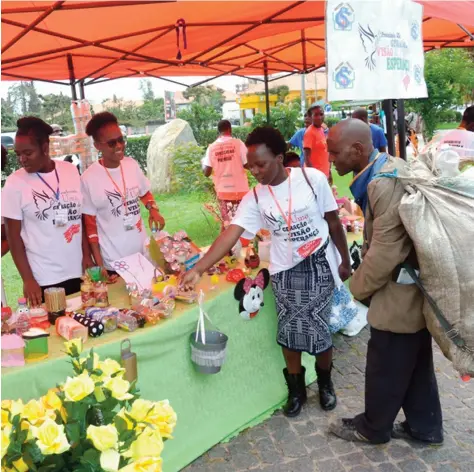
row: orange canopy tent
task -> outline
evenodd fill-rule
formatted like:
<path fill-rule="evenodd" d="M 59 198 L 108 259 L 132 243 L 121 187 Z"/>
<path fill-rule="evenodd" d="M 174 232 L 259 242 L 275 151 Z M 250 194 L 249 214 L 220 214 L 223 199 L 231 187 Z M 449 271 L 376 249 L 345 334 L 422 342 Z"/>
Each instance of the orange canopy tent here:
<path fill-rule="evenodd" d="M 118 78 L 147 76 L 168 79 L 174 76 L 209 76 L 216 77 L 229 74 L 244 76 L 259 76 L 278 73 L 306 73 L 321 67 L 325 61 L 324 1 L 273 2 L 269 1 L 244 2 L 202 1 L 68 1 L 2 1 L 2 80 L 45 80 L 66 85 L 72 82 L 90 84 Z M 418 0 L 424 7 L 423 37 L 426 50 L 444 47 L 464 47 L 474 45 L 474 1 L 432 1 Z"/>

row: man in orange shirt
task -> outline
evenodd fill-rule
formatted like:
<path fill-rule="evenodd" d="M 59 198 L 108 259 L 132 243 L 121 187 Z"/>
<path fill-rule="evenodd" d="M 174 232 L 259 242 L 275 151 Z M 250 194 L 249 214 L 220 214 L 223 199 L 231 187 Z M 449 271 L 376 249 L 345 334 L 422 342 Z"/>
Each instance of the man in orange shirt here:
<path fill-rule="evenodd" d="M 305 161 L 306 167 L 312 167 L 317 169 L 324 173 L 329 179 L 330 175 L 330 166 L 328 153 L 326 139 L 323 127 L 324 119 L 324 110 L 319 106 L 314 106 L 308 110 L 312 117 L 312 125 L 308 127 L 304 136 L 303 144 Z"/>

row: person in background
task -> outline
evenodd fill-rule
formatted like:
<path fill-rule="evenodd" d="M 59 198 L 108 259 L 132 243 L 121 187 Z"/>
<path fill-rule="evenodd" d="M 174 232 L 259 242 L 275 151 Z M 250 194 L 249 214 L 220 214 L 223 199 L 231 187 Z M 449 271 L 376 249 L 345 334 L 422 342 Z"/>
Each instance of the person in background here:
<path fill-rule="evenodd" d="M 49 153 L 49 137 L 54 129 L 37 117 L 25 117 L 18 120 L 17 124 L 18 128 L 15 140 L 15 151 L 22 167 L 7 178 L 2 194 L 2 214 L 5 219 L 8 242 L 13 259 L 23 281 L 23 291 L 31 306 L 36 306 L 42 303 L 44 290 L 49 287 L 63 287 L 67 295 L 79 292 L 83 267 L 90 264 L 90 253 L 82 237 L 82 197 L 79 174 L 72 164 L 64 162 L 51 160 Z"/>
<path fill-rule="evenodd" d="M 51 136 L 63 136 L 64 134 L 63 130 L 61 126 L 57 124 L 52 124 L 51 126 L 53 130 L 53 134 L 52 132 Z"/>
<path fill-rule="evenodd" d="M 387 153 L 387 140 L 383 131 L 380 127 L 373 123 L 369 123 L 368 114 L 367 110 L 363 108 L 357 108 L 353 113 L 352 118 L 360 120 L 367 124 L 370 128 L 374 148 L 379 150 L 379 152 Z"/>
<path fill-rule="evenodd" d="M 403 225 L 398 210 L 402 198 L 405 192 L 402 182 L 387 175 L 407 166 L 406 161 L 379 153 L 374 149 L 369 129 L 359 120 L 344 120 L 331 129 L 328 141 L 330 157 L 339 175 L 357 174 L 351 185 L 351 191 L 365 215 L 365 229 L 364 256 L 361 264 L 351 278 L 350 287 L 352 293 L 357 300 L 370 300 L 368 319 L 371 335 L 368 345 L 367 356 L 365 396 L 365 412 L 353 418 L 344 418 L 330 426 L 330 432 L 343 439 L 377 444 L 388 443 L 392 437 L 419 441 L 426 444 L 438 445 L 443 442 L 442 413 L 433 361 L 432 340 L 422 312 L 424 297 L 415 284 L 403 280 L 404 272 L 400 264 L 408 263 L 416 269 L 418 264 L 414 247 Z M 403 423 L 393 424 L 402 407 L 406 418 Z"/>
<path fill-rule="evenodd" d="M 308 127 L 304 136 L 304 155 L 306 167 L 312 167 L 317 169 L 324 173 L 329 180 L 330 174 L 330 166 L 327 149 L 326 139 L 323 127 L 322 126 L 324 122 L 324 109 L 320 106 L 314 106 L 307 111 L 312 116 L 312 125 Z"/>
<path fill-rule="evenodd" d="M 203 258 L 182 278 L 181 285 L 186 289 L 193 288 L 204 272 L 223 258 L 245 232 L 245 237 L 252 238 L 262 227 L 272 232 L 272 241 L 270 257 L 270 274 L 278 309 L 278 327 L 277 342 L 282 346 L 286 367 L 283 372 L 289 389 L 288 400 L 283 412 L 290 417 L 297 416 L 306 400 L 305 370 L 301 363 L 301 351 L 316 355 L 320 403 L 324 411 L 336 408 L 337 399 L 331 379 L 333 345 L 329 325 L 334 286 L 332 266 L 344 281 L 349 277 L 351 269 L 347 243 L 338 215 L 338 208 L 325 175 L 315 169 L 285 168 L 283 164 L 287 144 L 279 131 L 270 127 L 258 127 L 250 133 L 246 141 L 249 169 L 259 184 L 243 198 L 232 224 L 220 235 Z M 326 250 L 330 237 L 343 259 L 339 267 L 336 260 L 331 267 Z"/>
<path fill-rule="evenodd" d="M 300 155 L 299 157 L 297 153 L 291 151 L 287 151 L 285 154 L 283 161 L 283 165 L 285 168 L 290 167 L 301 167 L 300 162 Z"/>
<path fill-rule="evenodd" d="M 9 252 L 9 248 L 5 227 L 3 215 L 2 214 L 1 221 L 1 257 L 2 257 Z M 5 147 L 2 144 L 1 149 L 1 169 L 3 173 L 8 161 L 8 153 Z M 2 285 L 1 290 L 1 300 L 2 306 L 6 306 L 7 304 L 6 296 L 4 288 L 3 276 L 1 280 Z"/>
<path fill-rule="evenodd" d="M 221 120 L 218 124 L 219 138 L 208 147 L 206 154 L 202 161 L 204 175 L 209 178 L 212 174 L 222 220 L 221 230 L 223 231 L 230 223 L 236 212 L 239 204 L 249 189 L 248 179 L 246 171 L 247 163 L 247 150 L 244 143 L 239 139 L 232 137 L 232 128 L 231 123 L 227 120 Z"/>
<path fill-rule="evenodd" d="M 149 212 L 149 228 L 163 229 L 165 222 L 150 191 L 150 183 L 136 161 L 130 157 L 125 157 L 125 142 L 116 117 L 107 111 L 93 116 L 86 127 L 86 133 L 93 138 L 95 147 L 100 153 L 100 159 L 89 167 L 80 178 L 84 202 L 83 210 L 87 236 L 96 264 L 109 272 L 110 277 L 116 277 L 114 261 L 136 253 L 142 253 L 146 235 L 146 231 L 140 213 L 140 199 Z"/>
<path fill-rule="evenodd" d="M 474 105 L 472 106 L 467 107 L 463 114 L 462 120 L 458 128 L 459 129 L 464 129 L 468 131 L 474 132 Z"/>
<path fill-rule="evenodd" d="M 376 106 L 374 105 L 370 105 L 368 108 L 367 112 L 368 116 L 368 123 L 373 123 L 373 118 L 376 110 Z M 354 119 L 354 114 L 352 116 Z"/>
<path fill-rule="evenodd" d="M 304 135 L 308 127 L 311 125 L 312 121 L 311 115 L 308 110 L 304 116 L 304 127 L 295 132 L 295 133 L 290 140 L 289 143 L 291 146 L 296 147 L 300 149 L 300 163 L 301 167 L 304 166 L 304 156 L 303 141 Z"/>
<path fill-rule="evenodd" d="M 341 107 L 341 119 L 346 119 L 347 117 L 347 115 L 345 111 L 344 107 Z"/>

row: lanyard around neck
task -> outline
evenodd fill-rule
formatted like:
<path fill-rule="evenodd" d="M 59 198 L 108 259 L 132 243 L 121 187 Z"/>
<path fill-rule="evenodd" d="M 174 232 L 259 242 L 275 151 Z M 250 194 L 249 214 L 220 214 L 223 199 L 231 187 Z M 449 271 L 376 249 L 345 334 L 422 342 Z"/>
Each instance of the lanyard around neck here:
<path fill-rule="evenodd" d="M 57 201 L 59 201 L 60 193 L 60 182 L 56 166 L 54 170 L 55 171 L 55 175 L 57 180 L 57 188 L 55 192 L 53 188 L 52 188 L 46 180 L 37 172 L 36 174 L 45 185 L 51 190 Z"/>
<path fill-rule="evenodd" d="M 119 164 L 121 175 L 123 187 L 123 193 L 111 175 L 109 171 L 105 165 L 102 160 L 100 162 L 107 174 L 112 183 L 119 194 L 121 196 L 126 213 L 127 213 L 126 191 L 126 184 L 122 165 L 121 163 Z"/>
<path fill-rule="evenodd" d="M 289 194 L 288 201 L 288 217 L 286 217 L 278 201 L 275 196 L 271 186 L 269 184 L 268 189 L 284 221 L 287 225 L 288 229 L 288 240 L 291 245 L 291 236 L 292 214 L 292 203 L 291 180 L 291 174 L 288 169 L 288 196 Z"/>

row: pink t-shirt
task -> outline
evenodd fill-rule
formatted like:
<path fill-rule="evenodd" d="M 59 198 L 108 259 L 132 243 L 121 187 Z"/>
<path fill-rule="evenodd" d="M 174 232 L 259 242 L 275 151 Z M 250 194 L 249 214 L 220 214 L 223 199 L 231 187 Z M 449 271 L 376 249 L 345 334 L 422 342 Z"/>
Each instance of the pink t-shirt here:
<path fill-rule="evenodd" d="M 219 199 L 228 201 L 235 200 L 241 200 L 249 190 L 248 179 L 244 166 L 247 162 L 246 157 L 247 150 L 244 144 L 238 139 L 233 138 L 229 136 L 222 136 L 209 146 L 206 156 L 203 161 L 204 166 L 212 167 L 213 171 L 213 178 L 216 192 Z"/>

